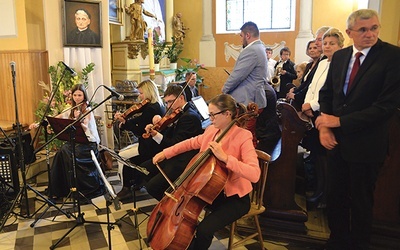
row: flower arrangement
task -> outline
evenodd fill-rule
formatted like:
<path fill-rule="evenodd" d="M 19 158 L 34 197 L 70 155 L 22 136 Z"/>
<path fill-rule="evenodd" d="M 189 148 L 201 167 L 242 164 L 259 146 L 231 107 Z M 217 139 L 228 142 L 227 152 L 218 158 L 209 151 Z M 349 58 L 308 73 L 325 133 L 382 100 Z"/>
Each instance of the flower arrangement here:
<path fill-rule="evenodd" d="M 37 108 L 35 114 L 38 120 L 41 120 L 44 115 L 51 116 L 55 116 L 60 113 L 71 105 L 72 101 L 71 89 L 74 84 L 81 83 L 87 86 L 88 84 L 88 74 L 94 70 L 95 63 L 88 64 L 82 71 L 75 76 L 72 75 L 70 71 L 66 70 L 62 62 L 59 62 L 57 65 L 49 67 L 48 72 L 50 74 L 51 84 L 47 84 L 43 81 L 39 81 L 39 86 L 41 86 L 45 93 L 43 99 L 39 103 Z M 64 142 L 56 139 L 50 143 L 50 148 L 56 149 L 60 147 Z M 58 82 L 59 84 L 58 91 L 55 93 L 49 108 L 48 112 L 46 114 L 46 108 L 51 96 L 50 96 L 53 91 L 57 86 Z M 49 128 L 48 132 L 51 138 L 53 132 Z M 42 142 L 44 138 L 41 138 Z"/>
<path fill-rule="evenodd" d="M 186 63 L 184 64 L 186 65 L 181 65 L 180 67 L 176 69 L 176 76 L 175 80 L 178 81 L 184 81 L 186 73 L 195 72 L 197 75 L 196 85 L 198 85 L 202 83 L 203 79 L 198 73 L 199 70 L 206 70 L 208 69 L 204 67 L 204 64 L 202 64 L 198 63 L 197 59 L 192 59 L 194 60 L 187 58 L 179 58 Z"/>
<path fill-rule="evenodd" d="M 172 37 L 172 43 L 169 47 L 168 45 L 167 48 L 166 55 L 168 59 L 169 59 L 171 63 L 175 63 L 177 62 L 179 58 L 179 54 L 183 51 L 183 44 L 178 42 L 175 37 Z"/>
<path fill-rule="evenodd" d="M 154 62 L 155 64 L 159 64 L 164 57 L 166 56 L 165 52 L 166 44 L 164 41 L 160 41 L 159 37 L 157 33 L 158 32 L 154 32 L 155 36 L 153 44 L 154 58 Z"/>

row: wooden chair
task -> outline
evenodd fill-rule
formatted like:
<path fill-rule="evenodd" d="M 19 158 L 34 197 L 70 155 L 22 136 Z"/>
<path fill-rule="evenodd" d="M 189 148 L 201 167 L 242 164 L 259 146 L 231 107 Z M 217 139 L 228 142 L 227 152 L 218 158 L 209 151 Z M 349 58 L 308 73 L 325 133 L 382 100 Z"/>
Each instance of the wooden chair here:
<path fill-rule="evenodd" d="M 231 224 L 230 235 L 228 246 L 228 249 L 232 249 L 248 240 L 256 237 L 257 235 L 260 244 L 260 248 L 264 250 L 262 232 L 259 224 L 258 215 L 262 214 L 266 209 L 263 203 L 263 199 L 266 183 L 268 171 L 268 166 L 271 158 L 270 155 L 260 150 L 255 149 L 259 160 L 259 165 L 261 169 L 261 173 L 259 181 L 253 185 L 253 190 L 250 195 L 251 203 L 251 207 L 248 213 L 244 215 L 241 219 L 253 217 L 256 227 L 256 232 L 248 236 L 244 237 L 238 235 L 236 231 L 237 221 Z M 235 234 L 242 238 L 238 241 L 234 242 L 233 243 Z"/>

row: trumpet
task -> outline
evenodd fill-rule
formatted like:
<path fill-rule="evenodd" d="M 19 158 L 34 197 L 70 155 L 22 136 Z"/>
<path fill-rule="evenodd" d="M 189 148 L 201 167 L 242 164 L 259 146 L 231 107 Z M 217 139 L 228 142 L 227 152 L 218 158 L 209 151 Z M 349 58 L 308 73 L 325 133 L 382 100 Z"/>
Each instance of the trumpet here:
<path fill-rule="evenodd" d="M 275 87 L 279 87 L 280 85 L 280 79 L 281 71 L 283 66 L 283 62 L 279 62 L 279 63 L 276 67 L 274 74 L 274 75 L 271 79 L 271 84 L 275 89 Z"/>

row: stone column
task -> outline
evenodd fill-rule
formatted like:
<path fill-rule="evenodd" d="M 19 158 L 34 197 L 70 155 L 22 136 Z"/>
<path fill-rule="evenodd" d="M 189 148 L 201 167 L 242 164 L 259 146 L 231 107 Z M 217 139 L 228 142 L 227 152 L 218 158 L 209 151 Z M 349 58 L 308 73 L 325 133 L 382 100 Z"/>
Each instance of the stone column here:
<path fill-rule="evenodd" d="M 300 63 L 304 61 L 309 61 L 310 59 L 306 54 L 306 49 L 307 43 L 308 41 L 313 39 L 314 37 L 312 31 L 312 1 L 314 0 L 300 0 L 300 23 L 299 32 L 295 40 L 295 64 Z"/>
<path fill-rule="evenodd" d="M 202 12 L 203 26 L 203 35 L 200 41 L 199 48 L 199 61 L 207 67 L 216 67 L 216 43 L 212 31 L 212 0 L 203 0 Z"/>

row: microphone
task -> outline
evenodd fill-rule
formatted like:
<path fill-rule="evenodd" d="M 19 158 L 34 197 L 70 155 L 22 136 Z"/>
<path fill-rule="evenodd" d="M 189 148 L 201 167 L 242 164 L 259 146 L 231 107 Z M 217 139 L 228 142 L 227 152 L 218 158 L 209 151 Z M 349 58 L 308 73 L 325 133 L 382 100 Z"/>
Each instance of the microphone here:
<path fill-rule="evenodd" d="M 13 61 L 10 62 L 12 77 L 14 77 L 16 76 L 16 70 L 15 66 L 16 68 L 16 63 Z"/>
<path fill-rule="evenodd" d="M 76 76 L 77 74 L 74 70 L 67 65 L 62 61 L 61 61 L 65 68 L 66 69 L 70 72 L 72 76 Z"/>
<path fill-rule="evenodd" d="M 116 92 L 116 91 L 105 85 L 102 85 L 103 87 L 107 89 L 107 90 L 111 92 L 112 96 L 118 97 L 116 98 L 121 101 L 124 100 L 124 96 Z"/>

